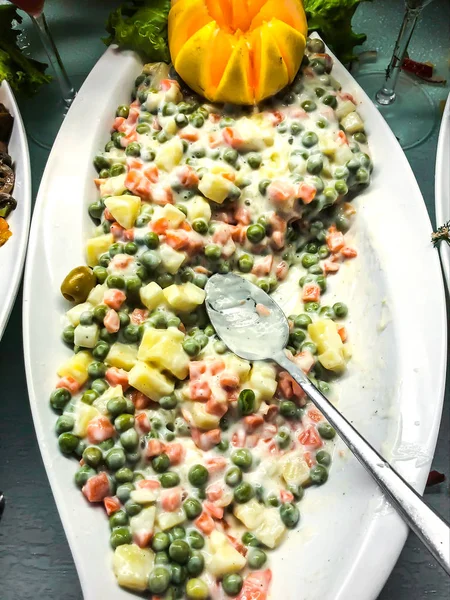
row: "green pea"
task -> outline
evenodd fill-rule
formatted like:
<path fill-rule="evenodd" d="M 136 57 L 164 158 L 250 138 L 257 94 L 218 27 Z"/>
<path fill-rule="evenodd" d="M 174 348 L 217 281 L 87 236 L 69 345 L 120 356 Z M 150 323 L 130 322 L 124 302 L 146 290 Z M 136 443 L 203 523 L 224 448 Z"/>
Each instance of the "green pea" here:
<path fill-rule="evenodd" d="M 297 524 L 300 518 L 300 514 L 298 508 L 294 504 L 290 503 L 283 503 L 280 508 L 280 515 L 281 519 L 286 527 L 290 529 L 294 528 Z"/>
<path fill-rule="evenodd" d="M 114 417 L 121 415 L 126 409 L 126 399 L 120 396 L 111 399 L 108 401 L 106 407 L 108 412 Z"/>
<path fill-rule="evenodd" d="M 194 338 L 197 343 L 199 344 L 201 349 L 205 348 L 207 345 L 209 341 L 209 337 L 202 333 L 197 333 Z"/>
<path fill-rule="evenodd" d="M 295 403 L 290 400 L 285 400 L 280 403 L 280 414 L 286 418 L 287 419 L 295 419 L 297 416 L 297 408 L 295 404 Z"/>
<path fill-rule="evenodd" d="M 164 312 L 160 311 L 161 310 L 156 310 L 151 316 L 148 322 L 153 327 L 159 329 L 166 329 L 167 327 L 167 318 Z"/>
<path fill-rule="evenodd" d="M 358 132 L 353 135 L 353 137 L 356 142 L 364 144 L 367 143 L 367 137 L 365 133 L 361 132 Z"/>
<path fill-rule="evenodd" d="M 252 169 L 259 169 L 262 163 L 262 158 L 261 154 L 254 152 L 250 152 L 247 156 L 247 160 L 248 164 Z"/>
<path fill-rule="evenodd" d="M 146 214 L 143 214 L 138 216 L 135 222 L 135 226 L 138 228 L 141 228 L 148 224 L 148 223 L 150 220 L 150 215 Z"/>
<path fill-rule="evenodd" d="M 251 484 L 247 482 L 243 481 L 236 486 L 234 490 L 234 501 L 240 504 L 245 503 L 252 499 L 254 495 L 254 490 Z"/>
<path fill-rule="evenodd" d="M 216 353 L 218 354 L 222 354 L 226 352 L 227 351 L 227 347 L 223 341 L 219 340 L 215 342 L 214 341 L 213 347 Z"/>
<path fill-rule="evenodd" d="M 108 383 L 103 379 L 98 378 L 93 381 L 91 385 L 91 388 L 100 395 L 104 393 L 109 387 Z"/>
<path fill-rule="evenodd" d="M 80 489 L 87 483 L 88 479 L 95 475 L 96 475 L 96 471 L 87 465 L 83 465 L 76 473 L 74 478 L 76 486 Z"/>
<path fill-rule="evenodd" d="M 290 333 L 289 338 L 289 344 L 297 348 L 301 346 L 301 344 L 305 341 L 306 337 L 306 335 L 302 329 L 295 329 Z"/>
<path fill-rule="evenodd" d="M 108 253 L 105 253 L 101 254 L 98 260 L 99 260 L 99 265 L 105 268 L 108 267 L 109 264 L 111 259 Z M 104 221 L 103 226 L 105 223 L 109 223 L 106 221 Z M 106 233 L 108 233 L 108 230 L 106 230 Z"/>
<path fill-rule="evenodd" d="M 327 481 L 328 477 L 328 472 L 326 468 L 321 464 L 317 464 L 310 469 L 310 476 L 311 482 L 317 485 L 322 485 Z"/>
<path fill-rule="evenodd" d="M 259 569 L 263 567 L 267 560 L 267 556 L 265 552 L 259 548 L 255 548 L 250 551 L 247 561 L 248 565 L 251 569 Z"/>
<path fill-rule="evenodd" d="M 275 438 L 276 442 L 279 447 L 279 448 L 284 449 L 286 448 L 290 445 L 291 441 L 291 437 L 288 431 L 284 430 L 279 430 Z"/>
<path fill-rule="evenodd" d="M 318 250 L 318 254 L 320 259 L 325 259 L 329 256 L 330 252 L 327 246 L 325 245 L 321 245 Z"/>
<path fill-rule="evenodd" d="M 192 145 L 191 148 L 191 154 L 196 158 L 202 158 L 206 156 L 206 150 L 203 146 L 196 144 L 198 145 Z"/>
<path fill-rule="evenodd" d="M 159 565 L 169 565 L 170 560 L 167 552 L 163 551 L 160 551 L 155 554 L 154 564 Z"/>
<path fill-rule="evenodd" d="M 169 317 L 167 321 L 167 326 L 168 328 L 172 327 L 179 328 L 181 321 L 178 317 L 174 316 L 170 317 Z"/>
<path fill-rule="evenodd" d="M 92 355 L 97 361 L 101 361 L 105 360 L 107 355 L 108 355 L 110 348 L 109 344 L 108 344 L 104 341 L 99 341 L 96 345 L 92 351 Z"/>
<path fill-rule="evenodd" d="M 302 137 L 301 139 L 302 143 L 305 147 L 309 148 L 317 144 L 318 142 L 318 135 L 313 132 L 306 132 Z"/>
<path fill-rule="evenodd" d="M 109 438 L 103 441 L 98 444 L 102 451 L 105 452 L 109 451 L 110 450 L 114 447 L 114 440 L 111 438 Z"/>
<path fill-rule="evenodd" d="M 321 422 L 317 427 L 317 429 L 321 437 L 324 439 L 330 440 L 334 438 L 336 434 L 336 432 L 332 426 L 329 423 L 325 422 Z"/>
<path fill-rule="evenodd" d="M 126 169 L 125 165 L 124 165 L 120 163 L 117 163 L 112 165 L 110 169 L 110 173 L 111 177 L 115 177 L 125 173 Z"/>
<path fill-rule="evenodd" d="M 188 574 L 186 567 L 180 565 L 173 562 L 170 567 L 170 571 L 171 583 L 178 585 L 183 584 L 187 578 Z M 165 598 L 168 600 L 173 597 L 174 598 L 176 597 L 175 594 L 172 596 L 166 594 Z M 170 590 L 167 591 L 170 592 Z"/>
<path fill-rule="evenodd" d="M 180 478 L 178 474 L 174 472 L 170 471 L 170 472 L 163 473 L 160 477 L 160 481 L 163 488 L 171 488 L 177 486 L 180 482 Z"/>
<path fill-rule="evenodd" d="M 221 247 L 215 244 L 209 244 L 205 247 L 204 252 L 206 257 L 211 260 L 217 260 L 220 258 L 221 254 Z"/>
<path fill-rule="evenodd" d="M 333 310 L 336 315 L 336 317 L 340 318 L 344 318 L 346 317 L 348 313 L 348 309 L 346 305 L 342 302 L 338 302 L 333 305 Z"/>
<path fill-rule="evenodd" d="M 259 223 L 257 223 L 249 226 L 246 232 L 247 238 L 251 243 L 258 243 L 263 240 L 266 234 L 266 230 L 265 230 L 264 226 Z"/>
<path fill-rule="evenodd" d="M 189 580 L 186 586 L 186 593 L 188 600 L 206 600 L 209 596 L 209 591 L 206 583 L 202 579 L 194 578 Z"/>
<path fill-rule="evenodd" d="M 169 549 L 169 554 L 170 558 L 179 564 L 183 565 L 187 563 L 191 554 L 191 551 L 188 543 L 181 539 L 176 539 L 170 544 Z"/>
<path fill-rule="evenodd" d="M 207 483 L 209 476 L 208 470 L 202 465 L 196 464 L 190 468 L 188 475 L 189 482 L 195 487 L 202 487 Z"/>
<path fill-rule="evenodd" d="M 125 138 L 125 133 L 121 132 L 114 132 L 111 136 L 111 140 L 116 148 L 123 150 L 122 143 L 121 145 L 121 140 L 124 136 Z"/>
<path fill-rule="evenodd" d="M 322 171 L 323 167 L 323 160 L 321 155 L 313 155 L 308 158 L 306 167 L 308 172 L 316 175 L 320 173 Z"/>
<path fill-rule="evenodd" d="M 216 449 L 221 452 L 225 452 L 228 450 L 229 446 L 230 445 L 228 440 L 224 439 L 222 439 L 220 443 L 216 446 Z"/>
<path fill-rule="evenodd" d="M 315 281 L 315 279 L 313 275 L 309 274 L 307 275 L 306 275 L 301 278 L 300 277 L 299 283 L 300 287 L 302 287 L 307 283 L 314 281 Z"/>
<path fill-rule="evenodd" d="M 127 500 L 125 504 L 125 509 L 127 513 L 130 517 L 135 516 L 140 513 L 142 509 L 142 505 L 139 504 L 132 501 L 133 500 Z"/>
<path fill-rule="evenodd" d="M 252 256 L 248 254 L 244 254 L 239 257 L 238 262 L 238 266 L 240 271 L 244 273 L 247 273 L 251 271 L 253 267 L 254 261 Z"/>
<path fill-rule="evenodd" d="M 187 538 L 188 541 L 192 549 L 194 549 L 198 550 L 203 548 L 205 544 L 205 541 L 202 535 L 197 531 L 193 529 L 193 530 L 189 531 Z"/>
<path fill-rule="evenodd" d="M 196 114 L 191 117 L 190 121 L 193 126 L 197 128 L 200 128 L 204 125 L 205 121 L 204 117 L 200 114 Z"/>
<path fill-rule="evenodd" d="M 232 453 L 231 458 L 232 462 L 238 467 L 242 470 L 246 471 L 251 467 L 253 460 L 250 450 L 244 448 L 236 450 Z"/>
<path fill-rule="evenodd" d="M 319 464 L 324 466 L 327 467 L 331 464 L 331 457 L 330 455 L 327 451 L 323 450 L 319 450 L 316 454 L 316 459 Z"/>
<path fill-rule="evenodd" d="M 135 486 L 131 483 L 126 483 L 119 485 L 116 490 L 116 494 L 119 499 L 122 503 L 126 503 L 130 498 L 131 491 L 135 490 Z"/>
<path fill-rule="evenodd" d="M 196 551 L 191 553 L 191 556 L 187 563 L 187 570 L 188 574 L 195 577 L 199 575 L 203 572 L 205 564 L 203 556 L 200 552 Z"/>
<path fill-rule="evenodd" d="M 96 468 L 100 465 L 103 460 L 103 455 L 100 449 L 94 446 L 90 446 L 85 449 L 83 453 L 83 459 L 85 463 L 91 467 Z"/>
<path fill-rule="evenodd" d="M 322 393 L 322 394 L 326 395 L 329 393 L 330 389 L 330 387 L 328 383 L 324 381 L 318 381 L 318 385 L 319 389 Z"/>
<path fill-rule="evenodd" d="M 243 583 L 243 579 L 241 575 L 237 573 L 233 573 L 231 574 L 227 574 L 223 577 L 222 581 L 222 585 L 224 592 L 228 595 L 233 597 L 238 595 L 242 589 Z"/>
<path fill-rule="evenodd" d="M 227 162 L 232 165 L 234 165 L 237 161 L 238 157 L 238 153 L 235 149 L 229 148 L 224 151 L 222 156 L 223 160 Z"/>
<path fill-rule="evenodd" d="M 123 449 L 118 447 L 110 450 L 105 458 L 106 465 L 112 470 L 116 471 L 125 465 L 126 459 Z"/>
<path fill-rule="evenodd" d="M 185 338 L 185 339 L 182 344 L 184 351 L 190 356 L 196 356 L 200 351 L 201 350 L 200 345 L 195 339 L 191 338 Z"/>
<path fill-rule="evenodd" d="M 63 454 L 72 454 L 77 447 L 79 442 L 79 438 L 71 433 L 65 432 L 60 435 L 58 439 L 58 443 L 60 450 Z"/>
<path fill-rule="evenodd" d="M 226 472 L 225 477 L 225 481 L 230 487 L 234 487 L 240 483 L 242 482 L 242 471 L 236 466 L 237 467 L 232 467 Z"/>
<path fill-rule="evenodd" d="M 94 267 L 93 272 L 97 279 L 98 283 L 102 284 L 105 282 L 108 275 L 106 268 L 102 267 L 98 265 L 98 266 Z"/>
<path fill-rule="evenodd" d="M 319 286 L 322 293 L 323 292 L 326 290 L 327 286 L 326 277 L 322 275 L 320 275 L 316 278 L 316 282 Z"/>
<path fill-rule="evenodd" d="M 176 125 L 180 128 L 182 128 L 188 125 L 188 118 L 186 115 L 182 114 L 177 114 L 175 117 L 175 121 Z"/>
<path fill-rule="evenodd" d="M 131 342 L 137 342 L 139 339 L 139 328 L 137 325 L 131 324 L 126 327 L 125 327 L 123 331 L 123 335 L 126 341 Z"/>
<path fill-rule="evenodd" d="M 106 280 L 106 284 L 109 288 L 118 289 L 124 289 L 125 287 L 125 281 L 123 277 L 121 276 L 113 275 L 109 275 Z"/>
<path fill-rule="evenodd" d="M 197 218 L 199 219 L 195 219 L 192 223 L 192 228 L 198 233 L 202 235 L 205 235 L 208 231 L 208 226 L 207 222 L 203 219 L 201 218 Z"/>
<path fill-rule="evenodd" d="M 304 304 L 304 308 L 306 312 L 316 312 L 319 310 L 320 306 L 317 302 L 307 302 Z"/>
<path fill-rule="evenodd" d="M 129 518 L 127 514 L 123 510 L 119 510 L 111 515 L 109 518 L 109 525 L 111 529 L 114 529 L 118 527 L 122 527 L 128 525 L 129 521 Z"/>
<path fill-rule="evenodd" d="M 170 539 L 168 534 L 164 532 L 157 532 L 152 539 L 151 545 L 152 549 L 156 552 L 163 551 L 167 550 L 170 544 Z"/>
<path fill-rule="evenodd" d="M 322 102 L 325 104 L 333 108 L 333 109 L 337 107 L 337 100 L 335 95 L 331 94 L 326 94 L 324 97 L 323 95 Z"/>
<path fill-rule="evenodd" d="M 344 180 L 337 180 L 335 183 L 335 188 L 339 195 L 344 195 L 348 193 L 348 187 Z"/>
<path fill-rule="evenodd" d="M 132 539 L 131 530 L 127 527 L 117 527 L 111 532 L 110 539 L 110 543 L 113 549 L 117 548 L 118 546 L 131 543 Z"/>
<path fill-rule="evenodd" d="M 129 468 L 127 467 L 123 467 L 116 471 L 115 475 L 115 479 L 117 483 L 121 484 L 125 483 L 129 483 L 133 481 L 133 477 L 134 475 L 133 471 Z"/>
<path fill-rule="evenodd" d="M 315 109 L 316 111 L 317 106 L 315 102 L 311 100 L 305 100 L 301 105 L 303 109 L 307 112 L 313 112 Z"/>
<path fill-rule="evenodd" d="M 55 432 L 59 435 L 63 433 L 72 431 L 74 426 L 75 422 L 74 418 L 70 415 L 66 414 L 67 415 L 62 415 L 57 419 L 55 427 Z"/>
<path fill-rule="evenodd" d="M 297 135 L 303 130 L 303 126 L 298 122 L 292 122 L 290 126 L 290 130 L 291 134 L 295 136 Z"/>
<path fill-rule="evenodd" d="M 298 328 L 307 329 L 308 325 L 312 323 L 311 319 L 308 315 L 304 314 L 300 314 L 300 315 L 295 316 L 293 320 L 294 324 L 294 327 Z"/>
<path fill-rule="evenodd" d="M 269 179 L 263 179 L 259 181 L 258 188 L 261 195 L 265 195 L 267 190 L 267 188 L 270 184 L 271 183 Z"/>
<path fill-rule="evenodd" d="M 249 415 L 253 413 L 255 409 L 255 400 L 256 402 L 255 393 L 250 389 L 245 389 L 240 392 L 238 399 L 238 409 L 241 415 Z"/>
<path fill-rule="evenodd" d="M 369 182 L 370 176 L 369 171 L 366 169 L 361 167 L 356 171 L 355 178 L 358 183 L 362 184 L 366 184 Z"/>
<path fill-rule="evenodd" d="M 161 262 L 161 258 L 152 250 L 148 250 L 142 254 L 139 258 L 140 262 L 150 271 L 154 271 L 160 266 Z"/>
<path fill-rule="evenodd" d="M 148 587 L 149 591 L 153 594 L 161 594 L 165 592 L 169 586 L 170 581 L 170 577 L 169 572 L 165 567 L 161 566 L 156 566 L 150 573 L 148 583 Z"/>
<path fill-rule="evenodd" d="M 183 504 L 184 510 L 188 519 L 192 520 L 199 516 L 202 511 L 202 507 L 199 501 L 193 497 L 189 497 Z"/>
<path fill-rule="evenodd" d="M 304 342 L 306 343 L 302 344 L 301 349 L 302 352 L 307 351 L 311 352 L 313 355 L 317 353 L 317 346 L 312 342 Z"/>
<path fill-rule="evenodd" d="M 70 400 L 71 396 L 70 392 L 65 388 L 58 388 L 51 393 L 50 399 L 50 403 L 53 409 L 58 411 L 62 411 Z"/>
<path fill-rule="evenodd" d="M 100 201 L 96 201 L 98 202 L 91 203 L 88 208 L 89 215 L 90 215 L 92 219 L 97 220 L 101 220 L 102 214 L 103 214 L 104 206 L 102 202 Z"/>
<path fill-rule="evenodd" d="M 278 507 L 280 506 L 280 502 L 279 498 L 274 495 L 271 494 L 266 500 L 266 505 L 273 507 Z"/>
<path fill-rule="evenodd" d="M 152 466 L 154 470 L 158 473 L 164 473 L 170 466 L 170 460 L 169 456 L 165 453 L 163 453 L 158 456 L 154 457 L 152 460 Z"/>
<path fill-rule="evenodd" d="M 165 396 L 161 398 L 159 403 L 161 408 L 165 409 L 166 410 L 170 410 L 176 407 L 178 403 L 177 398 L 175 394 L 173 394 L 169 396 Z"/>
<path fill-rule="evenodd" d="M 301 259 L 301 263 L 304 268 L 308 268 L 318 263 L 319 259 L 318 255 L 314 254 L 305 253 L 302 257 Z"/>
<path fill-rule="evenodd" d="M 242 540 L 243 544 L 249 546 L 253 547 L 257 547 L 261 545 L 259 541 L 254 534 L 248 531 L 245 531 L 242 536 Z"/>
<path fill-rule="evenodd" d="M 152 232 L 148 232 L 144 235 L 143 240 L 144 244 L 150 249 L 154 249 L 158 248 L 159 244 L 159 237 L 156 233 Z"/>

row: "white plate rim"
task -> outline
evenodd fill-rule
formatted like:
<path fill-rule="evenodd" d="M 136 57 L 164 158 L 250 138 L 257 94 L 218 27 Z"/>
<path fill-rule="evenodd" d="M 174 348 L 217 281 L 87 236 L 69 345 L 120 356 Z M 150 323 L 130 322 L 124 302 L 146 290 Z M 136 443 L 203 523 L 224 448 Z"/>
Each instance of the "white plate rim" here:
<path fill-rule="evenodd" d="M 4 266 L 2 259 L 2 250 L 8 249 L 8 254 L 13 254 L 16 259 L 11 269 L 8 273 L 9 283 L 6 294 L 3 294 L 0 284 L 0 341 L 6 328 L 20 285 L 27 247 L 31 213 L 31 175 L 29 151 L 25 129 L 17 103 L 8 81 L 2 81 L 0 85 L 0 101 L 4 103 L 14 117 L 13 136 L 17 136 L 19 148 L 18 156 L 11 156 L 16 166 L 15 171 L 23 173 L 20 181 L 16 178 L 15 189 L 12 193 L 17 195 L 18 187 L 22 188 L 18 204 L 20 201 L 21 220 L 13 219 L 18 207 L 8 219 L 11 230 L 13 234 L 0 250 L 0 267 L 3 271 Z"/>
<path fill-rule="evenodd" d="M 435 179 L 435 198 L 436 226 L 439 227 L 450 220 L 450 92 L 449 94 L 444 109 L 439 133 L 436 158 Z M 450 289 L 450 246 L 443 241 L 439 248 L 442 265 L 448 288 Z"/>
<path fill-rule="evenodd" d="M 391 512 L 372 522 L 359 553 L 353 569 L 349 572 L 336 600 L 346 600 L 354 589 L 360 590 L 359 600 L 373 600 L 379 593 L 396 562 L 407 536 L 407 529 L 396 514 Z M 77 567 L 84 592 L 88 598 L 88 583 L 84 578 L 83 562 L 77 547 L 76 538 L 65 520 L 67 515 L 59 485 L 51 468 L 51 450 L 40 440 L 45 439 L 48 432 L 43 430 L 38 411 L 30 358 L 30 322 L 28 318 L 28 306 L 32 298 L 30 289 L 32 260 L 37 241 L 37 231 L 44 207 L 45 186 L 51 171 L 51 165 L 55 161 L 58 145 L 63 138 L 64 130 L 63 126 L 50 156 L 38 195 L 30 239 L 30 248 L 25 275 L 23 314 L 24 320 L 24 349 L 27 380 L 33 417 L 42 455 L 50 482 Z M 445 378 L 446 333 L 444 333 L 436 351 L 440 368 L 436 381 L 434 412 L 432 423 L 427 439 L 427 449 L 433 454 L 437 438 L 443 401 Z M 436 280 L 437 287 L 435 291 L 439 309 L 437 319 L 445 322 L 445 311 L 444 290 L 441 277 Z M 398 142 L 379 113 L 373 111 L 372 117 L 377 127 L 381 128 L 385 136 L 398 147 Z M 101 61 L 106 57 L 110 58 L 117 51 L 110 47 L 99 61 L 88 78 L 85 89 L 89 89 L 101 71 Z M 422 467 L 414 483 L 417 490 L 423 491 L 425 485 L 427 474 Z M 389 547 L 384 549 L 384 554 L 373 559 L 372 550 L 374 545 L 385 546 L 386 536 L 390 541 Z M 351 78 L 353 88 L 358 90 L 358 96 L 366 104 L 372 104 L 368 97 L 349 75 L 345 79 Z M 402 154 L 403 168 L 408 171 L 419 193 L 418 187 L 406 157 Z M 431 224 L 422 198 L 421 213 L 421 217 L 431 230 Z M 362 567 L 371 563 L 372 576 L 369 581 Z M 75 110 L 82 95 L 82 89 L 71 110 Z M 336 64 L 343 68 L 334 56 L 333 58 Z M 432 269 L 437 269 L 435 262 Z"/>

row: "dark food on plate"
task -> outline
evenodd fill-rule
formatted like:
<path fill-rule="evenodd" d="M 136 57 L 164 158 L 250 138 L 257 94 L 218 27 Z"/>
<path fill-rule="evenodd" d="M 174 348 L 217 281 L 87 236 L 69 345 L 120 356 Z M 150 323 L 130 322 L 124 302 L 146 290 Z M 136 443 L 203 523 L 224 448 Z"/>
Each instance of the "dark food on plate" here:
<path fill-rule="evenodd" d="M 12 234 L 6 221 L 6 219 L 9 215 L 16 207 L 17 203 L 11 194 L 14 188 L 15 178 L 11 157 L 8 153 L 8 144 L 10 137 L 14 120 L 6 107 L 0 103 L 0 247 L 3 246 Z"/>

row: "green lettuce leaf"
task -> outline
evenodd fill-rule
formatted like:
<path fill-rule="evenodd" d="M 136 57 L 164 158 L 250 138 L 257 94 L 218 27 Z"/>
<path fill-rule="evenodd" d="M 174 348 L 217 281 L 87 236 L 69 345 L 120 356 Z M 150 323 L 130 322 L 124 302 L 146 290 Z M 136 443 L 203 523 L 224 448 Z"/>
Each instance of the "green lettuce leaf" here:
<path fill-rule="evenodd" d="M 45 73 L 47 65 L 32 59 L 24 55 L 19 48 L 17 44 L 17 38 L 20 33 L 17 29 L 13 29 L 12 24 L 13 20 L 20 24 L 22 19 L 12 4 L 2 4 L 0 7 L 0 82 L 6 80 L 10 85 L 14 92 L 19 92 L 28 95 L 34 94 L 42 84 L 47 83 L 53 78 Z"/>
<path fill-rule="evenodd" d="M 351 23 L 354 13 L 360 3 L 366 0 L 304 0 L 304 6 L 308 21 L 309 32 L 317 31 L 326 43 L 343 63 L 347 63 L 356 58 L 354 51 L 355 46 L 363 44 L 366 39 L 366 35 L 353 32 Z"/>
<path fill-rule="evenodd" d="M 170 0 L 129 0 L 111 13 L 106 24 L 106 29 L 110 36 L 102 41 L 107 45 L 114 43 L 121 47 L 135 50 L 151 61 L 159 61 L 170 62 L 170 56 L 168 47 L 167 32 L 168 15 L 170 8 Z"/>

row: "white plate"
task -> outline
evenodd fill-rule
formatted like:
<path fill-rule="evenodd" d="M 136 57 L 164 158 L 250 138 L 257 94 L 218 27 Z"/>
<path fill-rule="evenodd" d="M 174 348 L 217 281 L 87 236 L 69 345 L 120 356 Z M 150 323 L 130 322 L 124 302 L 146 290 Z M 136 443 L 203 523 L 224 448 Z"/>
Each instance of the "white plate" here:
<path fill-rule="evenodd" d="M 340 387 L 340 407 L 370 440 L 395 462 L 397 468 L 417 489 L 423 490 L 434 450 L 441 414 L 445 376 L 446 352 L 446 318 L 442 279 L 438 258 L 429 242 L 431 227 L 419 188 L 403 152 L 381 115 L 342 65 L 335 63 L 334 75 L 360 102 L 359 110 L 366 123 L 375 166 L 371 186 L 357 199 L 358 217 L 353 236 L 360 255 L 329 282 L 329 298 L 336 296 L 351 306 L 348 325 L 355 354 L 349 372 Z M 83 241 L 93 229 L 86 208 L 96 197 L 92 157 L 107 141 L 116 106 L 128 100 L 134 77 L 140 72 L 141 64 L 135 55 L 108 49 L 90 74 L 72 106 L 55 143 L 42 180 L 34 216 L 25 278 L 24 301 L 24 350 L 29 393 L 36 431 L 47 472 L 77 567 L 86 600 L 129 598 L 129 594 L 116 586 L 111 569 L 108 525 L 102 510 L 89 507 L 72 483 L 77 461 L 69 461 L 59 453 L 54 428 L 55 419 L 47 400 L 56 380 L 55 370 L 70 352 L 60 341 L 60 318 L 67 307 L 59 292 L 60 283 L 70 269 L 83 262 Z M 301 503 L 302 525 L 277 551 L 272 559 L 273 573 L 272 600 L 374 600 L 393 567 L 406 538 L 407 529 L 382 498 L 376 486 L 342 444 L 338 443 L 330 479 L 324 487 L 308 490 Z"/>
<path fill-rule="evenodd" d="M 438 142 L 436 159 L 435 182 L 435 196 L 436 224 L 438 228 L 450 220 L 450 93 L 449 95 L 443 113 Z M 450 290 L 450 246 L 444 242 L 440 244 L 440 253 L 443 269 Z"/>
<path fill-rule="evenodd" d="M 28 237 L 31 208 L 31 184 L 30 163 L 27 140 L 23 124 L 19 110 L 9 84 L 5 81 L 0 84 L 0 103 L 4 104 L 14 118 L 14 123 L 8 151 L 13 160 L 15 173 L 15 183 L 13 195 L 17 202 L 17 207 L 8 218 L 8 222 L 12 235 L 0 249 L 0 341 L 6 327 L 18 290 L 21 278 Z"/>

